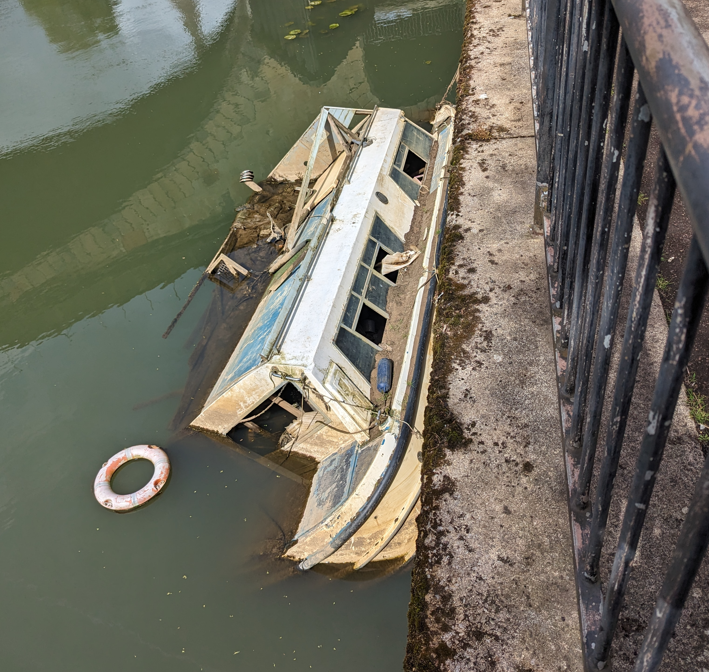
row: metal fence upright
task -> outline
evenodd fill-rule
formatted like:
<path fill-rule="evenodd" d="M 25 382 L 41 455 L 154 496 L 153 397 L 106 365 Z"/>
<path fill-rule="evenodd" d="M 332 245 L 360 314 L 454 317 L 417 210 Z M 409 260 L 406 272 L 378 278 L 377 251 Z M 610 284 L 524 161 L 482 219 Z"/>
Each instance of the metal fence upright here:
<path fill-rule="evenodd" d="M 588 670 L 608 669 L 622 606 L 633 597 L 628 584 L 679 393 L 709 287 L 709 51 L 680 0 L 527 0 L 531 59 L 537 99 L 537 195 L 535 215 L 544 232 L 556 354 L 560 412 L 585 663 Z M 601 586 L 601 562 L 619 461 L 625 450 L 625 433 L 664 243 L 676 189 L 680 190 L 694 233 L 675 303 L 665 349 L 630 487 L 608 581 Z M 636 672 L 657 670 L 709 543 L 709 460 L 700 476 L 635 665 Z M 626 281 L 631 240 L 642 179 L 652 125 L 661 139 L 647 215 L 622 339 L 616 338 L 620 328 L 620 298 Z M 611 360 L 615 348 L 620 364 L 611 379 Z M 605 435 L 604 451 L 596 460 L 600 432 Z"/>

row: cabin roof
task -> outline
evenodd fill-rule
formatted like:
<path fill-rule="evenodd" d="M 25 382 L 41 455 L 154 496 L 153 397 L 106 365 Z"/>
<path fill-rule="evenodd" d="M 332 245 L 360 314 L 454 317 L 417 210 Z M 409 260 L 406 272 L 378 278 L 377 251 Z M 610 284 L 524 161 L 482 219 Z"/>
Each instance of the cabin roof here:
<path fill-rule="evenodd" d="M 349 183 L 343 187 L 332 214 L 333 220 L 300 302 L 281 344 L 279 361 L 295 365 L 306 366 L 313 362 L 322 339 L 332 340 L 350 289 L 351 279 L 347 277 L 348 266 L 351 270 L 353 256 L 358 260 L 371 228 L 364 225 L 370 214 L 370 205 L 375 193 L 378 179 L 392 157 L 403 119 L 403 112 L 395 109 L 378 109 L 368 136 L 373 142 L 361 154 L 356 164 Z"/>

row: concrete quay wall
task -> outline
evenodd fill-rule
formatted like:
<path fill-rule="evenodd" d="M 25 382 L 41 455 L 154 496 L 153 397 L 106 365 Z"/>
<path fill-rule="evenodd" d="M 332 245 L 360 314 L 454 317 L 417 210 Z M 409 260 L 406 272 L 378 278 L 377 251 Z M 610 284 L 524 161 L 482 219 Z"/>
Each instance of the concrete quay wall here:
<path fill-rule="evenodd" d="M 525 16 L 518 0 L 469 3 L 462 54 L 448 225 L 441 266 L 441 290 L 434 333 L 435 360 L 425 426 L 423 495 L 409 618 L 409 638 L 404 668 L 407 672 L 456 671 L 582 670 L 581 645 L 574 581 L 542 234 L 533 224 L 536 157 Z"/>
<path fill-rule="evenodd" d="M 543 239 L 534 222 L 535 173 L 536 159 L 526 20 L 519 0 L 469 0 L 461 61 L 448 222 L 439 271 L 440 290 L 433 336 L 434 361 L 424 429 L 422 502 L 409 617 L 409 635 L 404 668 L 406 672 L 550 672 L 583 670 L 581 633 L 578 615 Z M 610 670 L 631 671 L 704 459 L 683 391 L 678 404 L 611 655 Z M 667 323 L 656 293 L 641 358 L 612 504 L 600 578 L 607 581 L 628 491 L 667 334 Z M 709 669 L 709 564 L 704 562 L 662 666 L 666 672 Z M 624 325 L 642 233 L 636 225 L 621 306 L 620 325 Z M 610 381 L 614 380 L 618 357 L 616 351 Z M 687 5 L 697 18 L 692 0 Z"/>

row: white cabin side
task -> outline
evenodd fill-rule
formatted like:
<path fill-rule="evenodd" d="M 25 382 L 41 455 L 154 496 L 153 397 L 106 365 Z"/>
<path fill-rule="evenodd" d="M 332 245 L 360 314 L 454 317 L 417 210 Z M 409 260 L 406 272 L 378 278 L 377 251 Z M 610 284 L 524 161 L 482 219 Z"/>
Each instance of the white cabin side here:
<path fill-rule="evenodd" d="M 344 329 L 343 318 L 364 253 L 372 244 L 371 236 L 376 219 L 380 231 L 382 222 L 391 244 L 382 246 L 393 252 L 404 251 L 404 236 L 409 232 L 414 213 L 416 189 L 408 195 L 392 176 L 396 171 L 393 166 L 403 167 L 402 140 L 413 131 L 401 110 L 380 108 L 375 111 L 367 136 L 370 143 L 363 147 L 357 158 L 349 180 L 342 188 L 330 218 L 331 222 L 294 304 L 283 306 L 290 314 L 268 359 L 253 362 L 251 369 L 239 375 L 235 359 L 264 319 L 273 321 L 276 316 L 256 317 L 257 323 L 250 324 L 202 412 L 192 423 L 193 427 L 225 434 L 277 390 L 279 377 L 286 376 L 299 387 L 297 380 L 303 375 L 329 408 L 328 415 L 335 416 L 355 440 L 367 440 L 363 432 L 371 424 L 370 381 L 361 360 L 357 366 L 335 342 Z M 370 354 L 379 347 L 363 337 L 358 341 L 352 324 L 348 324 L 348 333 L 360 345 L 363 340 Z M 433 138 L 421 129 L 415 129 L 417 133 L 430 144 Z M 422 158 L 428 163 L 430 159 L 428 151 Z M 278 292 L 286 291 L 287 281 Z M 379 312 L 387 312 L 380 305 Z"/>
<path fill-rule="evenodd" d="M 333 362 L 341 369 L 368 400 L 371 383 L 333 343 L 376 215 L 402 240 L 410 227 L 415 205 L 388 175 L 404 128 L 405 119 L 401 110 L 379 109 L 369 135 L 373 143 L 363 151 L 357 163 L 349 184 L 343 189 L 333 212 L 333 221 L 306 288 L 279 347 L 280 353 L 272 359 L 273 364 L 302 366 L 314 383 L 323 385 L 322 393 L 331 396 L 336 392 L 331 381 Z M 375 196 L 378 191 L 389 201 L 386 205 Z"/>

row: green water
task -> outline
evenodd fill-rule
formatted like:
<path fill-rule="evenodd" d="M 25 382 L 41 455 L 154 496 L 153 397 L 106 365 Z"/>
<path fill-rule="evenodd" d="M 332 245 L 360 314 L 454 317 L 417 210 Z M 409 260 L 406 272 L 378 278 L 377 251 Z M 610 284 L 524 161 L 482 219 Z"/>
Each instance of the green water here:
<path fill-rule="evenodd" d="M 297 572 L 273 555 L 285 543 L 281 528 L 305 494 L 302 488 L 204 437 L 176 435 L 168 428 L 187 378 L 194 331 L 211 295 L 203 289 L 167 341 L 160 338 L 213 254 L 248 191 L 238 183 L 238 173 L 248 167 L 262 179 L 324 105 L 401 107 L 420 120 L 442 95 L 456 67 L 461 42 L 463 5 L 459 1 L 367 2 L 354 16 L 340 17 L 350 0 L 324 1 L 310 11 L 294 0 L 211 1 L 167 0 L 0 0 L 0 606 L 0 670 L 102 671 L 263 670 L 385 671 L 400 669 L 405 646 L 409 572 L 362 581 Z M 93 498 L 92 482 L 103 461 L 125 446 L 151 442 L 167 449 L 174 472 L 163 494 L 144 509 L 122 516 L 101 508 Z M 144 485 L 151 470 L 137 462 L 119 473 L 115 487 L 126 493 Z M 293 28 L 310 33 L 289 42 L 282 38 Z"/>

